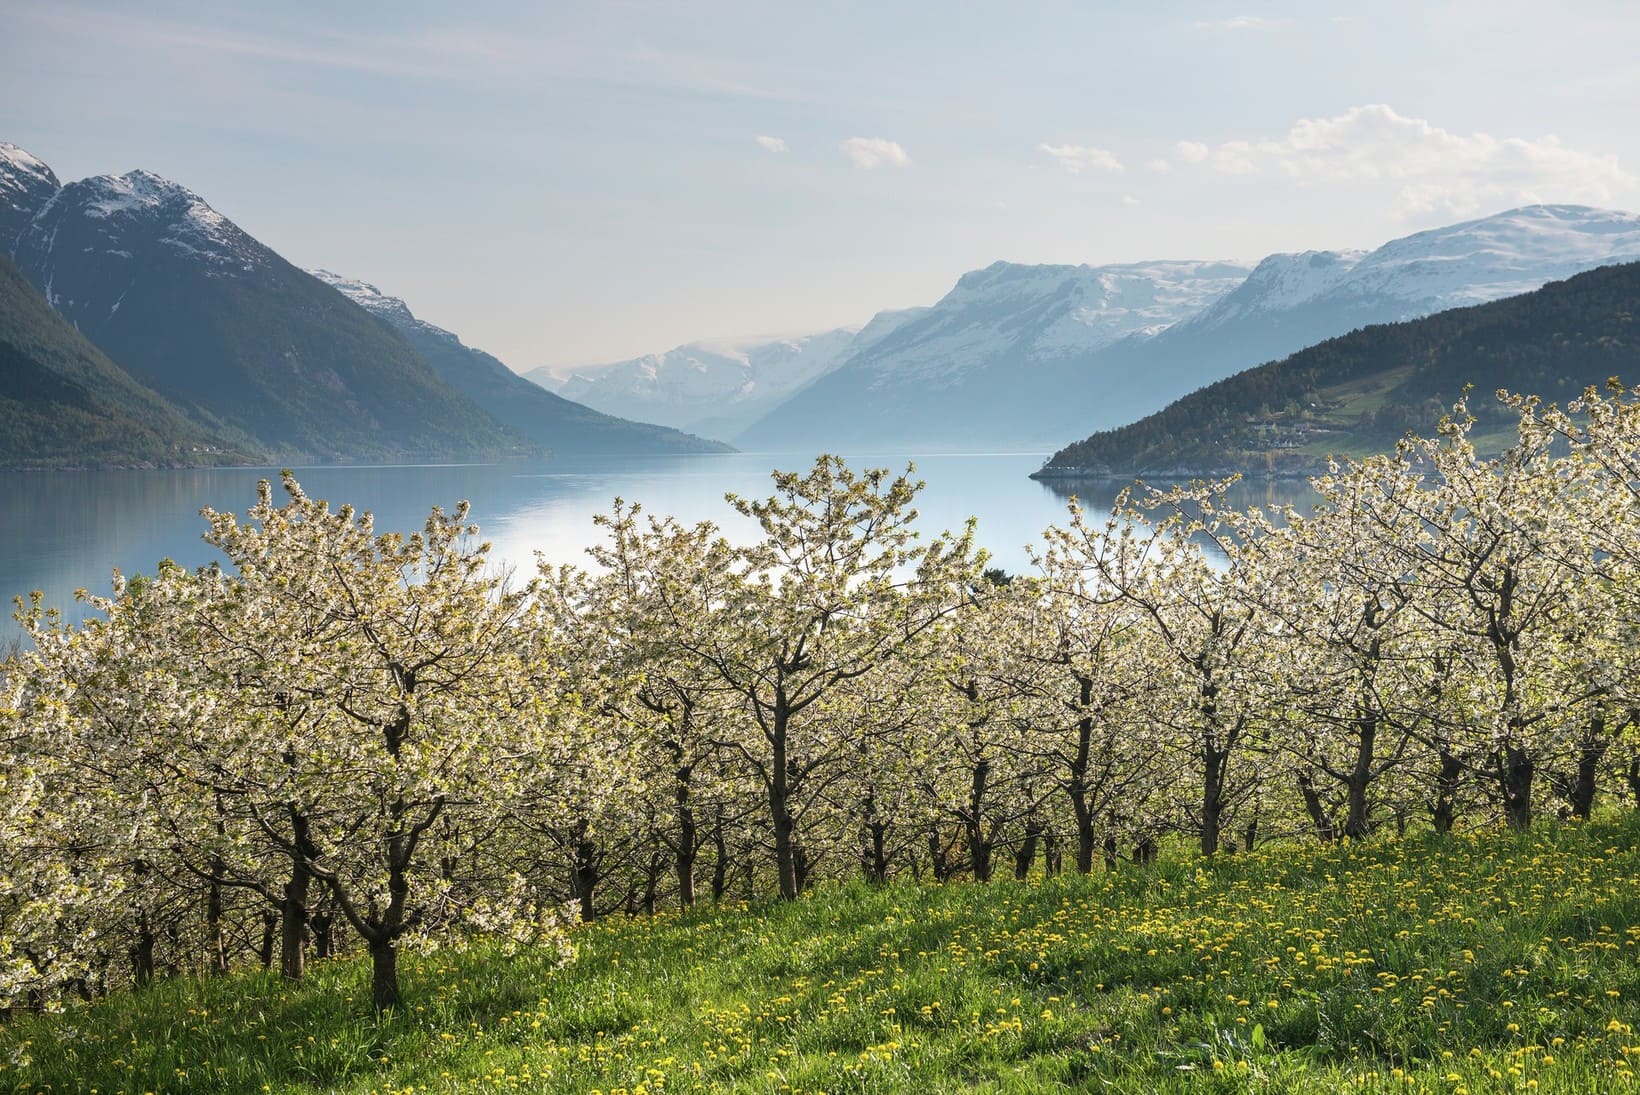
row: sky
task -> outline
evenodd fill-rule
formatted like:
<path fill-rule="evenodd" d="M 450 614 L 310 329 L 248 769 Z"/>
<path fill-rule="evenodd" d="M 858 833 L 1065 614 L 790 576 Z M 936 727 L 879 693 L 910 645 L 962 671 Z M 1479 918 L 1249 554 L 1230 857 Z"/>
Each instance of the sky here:
<path fill-rule="evenodd" d="M 702 338 L 796 333 L 864 323 L 879 310 L 934 303 L 964 272 L 998 260 L 1096 264 L 1166 258 L 1255 260 L 1274 251 L 1374 246 L 1409 232 L 1541 200 L 1640 210 L 1640 4 L 1613 2 L 1165 3 L 684 0 L 316 2 L 5 0 L 0 6 L 0 136 L 42 157 L 64 181 L 143 167 L 179 181 L 292 262 L 365 279 L 519 370 L 620 360 Z"/>

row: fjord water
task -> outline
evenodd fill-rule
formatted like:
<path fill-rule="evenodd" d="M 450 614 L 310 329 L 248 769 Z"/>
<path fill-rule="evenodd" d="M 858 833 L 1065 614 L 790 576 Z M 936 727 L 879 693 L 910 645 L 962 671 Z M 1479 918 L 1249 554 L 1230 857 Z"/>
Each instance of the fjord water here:
<path fill-rule="evenodd" d="M 771 469 L 804 470 L 813 463 L 809 454 L 736 453 L 573 463 L 297 468 L 296 475 L 308 495 L 374 513 L 377 531 L 415 531 L 435 504 L 449 509 L 465 498 L 497 564 L 531 572 L 538 551 L 548 562 L 586 564 L 585 548 L 601 538 L 593 516 L 607 512 L 616 496 L 686 522 L 713 519 L 735 541 L 755 536 L 755 525 L 734 513 L 722 498 L 728 490 L 753 498 L 771 493 Z M 84 616 L 74 591 L 107 594 L 115 567 L 127 575 L 151 571 L 163 557 L 193 568 L 216 557 L 200 536 L 206 527 L 198 511 L 206 505 L 241 515 L 254 503 L 258 479 L 275 479 L 275 501 L 282 499 L 275 468 L 0 473 L 0 511 L 7 533 L 0 541 L 0 593 L 8 599 L 38 589 L 71 619 Z M 979 543 L 991 552 L 994 564 L 1016 573 L 1030 569 L 1026 544 L 1038 543 L 1045 526 L 1065 523 L 1067 498 L 1074 492 L 1092 512 L 1108 507 L 1120 484 L 1093 482 L 1039 483 L 1028 478 L 1046 454 L 934 454 L 911 458 L 927 488 L 918 497 L 918 525 L 925 537 L 977 517 Z M 1309 492 L 1303 483 L 1249 484 L 1237 487 L 1238 504 L 1296 500 Z M 908 456 L 849 455 L 850 467 L 904 469 Z"/>

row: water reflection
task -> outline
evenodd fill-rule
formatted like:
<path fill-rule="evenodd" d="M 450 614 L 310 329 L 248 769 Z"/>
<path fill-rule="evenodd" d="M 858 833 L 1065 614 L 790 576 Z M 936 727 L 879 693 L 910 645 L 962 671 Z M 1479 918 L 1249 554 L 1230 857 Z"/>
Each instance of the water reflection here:
<path fill-rule="evenodd" d="M 583 563 L 585 549 L 601 537 L 592 520 L 618 496 L 688 523 L 712 519 L 734 540 L 744 542 L 758 534 L 754 524 L 737 516 L 723 501 L 725 491 L 758 498 L 769 493 L 771 469 L 803 470 L 813 462 L 811 454 L 743 453 L 535 464 L 347 467 L 326 466 L 295 469 L 309 495 L 373 512 L 378 530 L 409 532 L 420 527 L 430 507 L 467 499 L 500 568 L 532 571 L 538 553 L 552 563 Z M 83 614 L 73 599 L 76 588 L 108 593 L 115 567 L 128 574 L 151 570 L 164 557 L 193 568 L 214 559 L 203 539 L 202 505 L 242 514 L 254 501 L 257 480 L 278 477 L 276 468 L 146 471 L 0 473 L 0 594 L 7 598 L 36 589 L 73 619 Z M 1102 520 L 1124 483 L 1110 480 L 1031 481 L 1027 475 L 1041 464 L 1041 454 L 932 454 L 915 458 L 917 476 L 927 482 L 917 504 L 924 533 L 960 528 L 970 516 L 978 519 L 978 542 L 992 553 L 993 563 L 1017 574 L 1029 570 L 1029 551 L 1049 524 L 1064 524 L 1069 497 L 1078 496 L 1091 521 Z M 1306 505 L 1315 496 L 1303 481 L 1244 481 L 1231 486 L 1227 500 L 1234 506 Z M 905 455 L 847 454 L 851 466 L 904 469 Z M 8 622 L 0 635 L 15 633 Z"/>
<path fill-rule="evenodd" d="M 533 569 L 537 551 L 551 562 L 583 562 L 585 548 L 599 538 L 592 516 L 607 511 L 616 495 L 686 522 L 713 519 L 733 539 L 745 541 L 758 531 L 723 503 L 726 490 L 757 498 L 769 493 L 771 468 L 802 470 L 813 462 L 810 454 L 750 453 L 651 458 L 581 464 L 562 461 L 541 464 L 298 468 L 297 477 L 310 495 L 373 512 L 379 531 L 419 529 L 431 505 L 451 506 L 466 498 L 500 565 Z M 36 589 L 76 619 L 75 589 L 107 593 L 114 567 L 128 574 L 149 571 L 165 556 L 191 568 L 212 560 L 198 511 L 204 505 L 241 514 L 254 502 L 257 480 L 278 477 L 276 469 L 0 473 L 0 594 L 7 598 Z M 917 474 L 928 486 L 918 499 L 919 525 L 928 533 L 959 527 L 971 516 L 978 518 L 980 543 L 992 552 L 995 564 L 1019 573 L 1029 567 L 1026 545 L 1038 542 L 1044 527 L 1065 521 L 1065 491 L 1027 478 L 1044 454 L 933 454 L 915 458 Z M 852 467 L 905 468 L 905 455 L 847 454 Z M 1109 497 L 1087 493 L 1084 500 L 1108 506 Z"/>
<path fill-rule="evenodd" d="M 1306 511 L 1318 498 L 1306 479 L 1262 480 L 1242 479 L 1228 487 L 1224 495 L 1226 506 L 1243 510 L 1254 506 L 1266 510 L 1278 506 L 1292 505 Z M 1044 480 L 1043 486 L 1056 496 L 1067 501 L 1074 495 L 1088 511 L 1108 511 L 1121 490 L 1134 484 L 1133 480 L 1118 481 L 1109 478 L 1075 479 Z M 1165 491 L 1184 482 L 1157 480 L 1144 484 Z M 1135 498 L 1143 493 L 1135 490 Z"/>

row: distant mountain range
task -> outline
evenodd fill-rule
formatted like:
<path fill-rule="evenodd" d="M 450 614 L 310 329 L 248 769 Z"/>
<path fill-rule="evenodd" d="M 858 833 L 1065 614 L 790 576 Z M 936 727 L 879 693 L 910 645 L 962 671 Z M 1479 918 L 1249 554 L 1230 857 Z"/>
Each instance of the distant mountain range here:
<path fill-rule="evenodd" d="M 1099 433 L 1059 450 L 1034 477 L 1046 479 L 1079 478 L 1164 479 L 1246 473 L 1256 476 L 1308 475 L 1323 469 L 1329 455 L 1356 456 L 1387 449 L 1409 429 L 1428 431 L 1470 384 L 1475 389 L 1468 406 L 1477 419 L 1474 434 L 1480 447 L 1500 448 L 1511 440 L 1514 415 L 1492 397 L 1497 388 L 1563 402 L 1613 377 L 1635 385 L 1640 374 L 1640 262 L 1590 270 L 1524 294 L 1400 323 L 1370 326 L 1213 383 L 1132 424 Z"/>
<path fill-rule="evenodd" d="M 487 356 L 433 336 L 436 331 L 384 322 L 329 285 L 296 268 L 184 187 L 146 171 L 95 177 L 63 185 L 40 160 L 11 145 L 0 145 L 0 238 L 22 275 L 53 309 L 150 398 L 134 404 L 108 389 L 98 388 L 99 406 L 122 407 L 165 433 L 179 421 L 189 425 L 156 449 L 146 442 L 131 451 L 151 454 L 214 451 L 224 459 L 295 461 L 496 459 L 544 453 L 701 451 L 725 446 L 657 427 L 625 423 L 544 393 Z M 0 451 L 0 464 L 31 465 L 43 459 L 18 436 L 17 445 Z M 127 462 L 88 442 L 87 461 Z M 12 299 L 25 291 L 16 281 L 0 284 Z M 46 360 L 32 364 L 55 373 Z"/>
<path fill-rule="evenodd" d="M 825 354 L 806 357 L 789 394 L 728 438 L 747 449 L 930 450 L 1053 449 L 1071 437 L 1128 423 L 1211 381 L 1369 324 L 1398 321 L 1529 291 L 1546 282 L 1605 264 L 1640 259 L 1640 216 L 1579 206 L 1531 206 L 1398 239 L 1372 251 L 1320 251 L 1272 255 L 1253 266 L 1229 262 L 1161 262 L 1111 266 L 1025 266 L 1002 263 L 963 275 L 951 292 L 930 308 L 883 315 L 848 341 L 844 331 L 823 335 Z M 661 420 L 666 408 L 736 402 L 764 384 L 757 407 L 773 399 L 774 384 L 763 381 L 757 362 L 772 346 L 737 346 L 727 367 L 696 343 L 665 354 L 578 372 L 561 390 L 601 409 Z"/>
<path fill-rule="evenodd" d="M 750 339 L 696 342 L 662 353 L 570 373 L 563 378 L 542 367 L 524 375 L 560 395 L 610 413 L 652 421 L 709 436 L 733 436 L 814 379 L 836 366 L 857 340 L 859 329 L 844 328 L 816 334 L 782 339 Z"/>
<path fill-rule="evenodd" d="M 0 251 L 16 262 L 0 281 L 0 335 L 12 374 L 0 430 L 0 466 L 104 462 L 488 460 L 551 453 L 562 456 L 726 451 L 719 437 L 749 449 L 785 452 L 1041 451 L 1143 418 L 1202 386 L 1357 329 L 1508 297 L 1601 265 L 1640 260 L 1640 216 L 1571 205 L 1532 206 L 1397 239 L 1374 250 L 1275 254 L 1254 265 L 1223 261 L 1167 261 L 1097 266 L 1033 266 L 1000 262 L 966 274 L 933 306 L 880 313 L 867 324 L 797 338 L 705 341 L 556 378 L 539 369 L 527 380 L 365 281 L 294 267 L 183 186 L 143 170 L 61 184 L 48 165 L 14 145 L 0 144 Z"/>
<path fill-rule="evenodd" d="M 1249 267 L 1231 262 L 1159 262 L 1116 266 L 1025 266 L 1003 262 L 964 275 L 943 299 L 878 342 L 850 355 L 840 366 L 794 396 L 739 435 L 736 442 L 745 448 L 810 447 L 985 450 L 1042 448 L 1046 439 L 1065 435 L 1066 423 L 1085 417 L 1067 408 L 1101 382 L 1096 356 L 1129 339 L 1145 339 L 1204 308 L 1245 280 Z"/>

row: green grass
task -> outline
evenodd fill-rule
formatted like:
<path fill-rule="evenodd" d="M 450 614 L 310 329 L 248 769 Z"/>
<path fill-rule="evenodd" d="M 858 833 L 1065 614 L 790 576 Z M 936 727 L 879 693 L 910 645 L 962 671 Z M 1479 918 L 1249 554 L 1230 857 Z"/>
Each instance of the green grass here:
<path fill-rule="evenodd" d="M 577 930 L 579 960 L 566 970 L 475 952 L 406 959 L 406 1010 L 381 1021 L 369 1015 L 364 963 L 328 962 L 297 988 L 262 974 L 165 983 L 64 1015 L 25 1018 L 0 1029 L 0 1091 L 198 1092 L 709 1091 L 1265 1091 L 1598 1092 L 1639 1090 L 1640 1033 L 1640 820 L 1631 816 L 1575 826 L 1324 848 L 1292 845 L 1203 866 L 1189 861 L 1021 884 L 830 888 L 792 905 L 735 905 L 646 919 L 614 919 Z"/>

